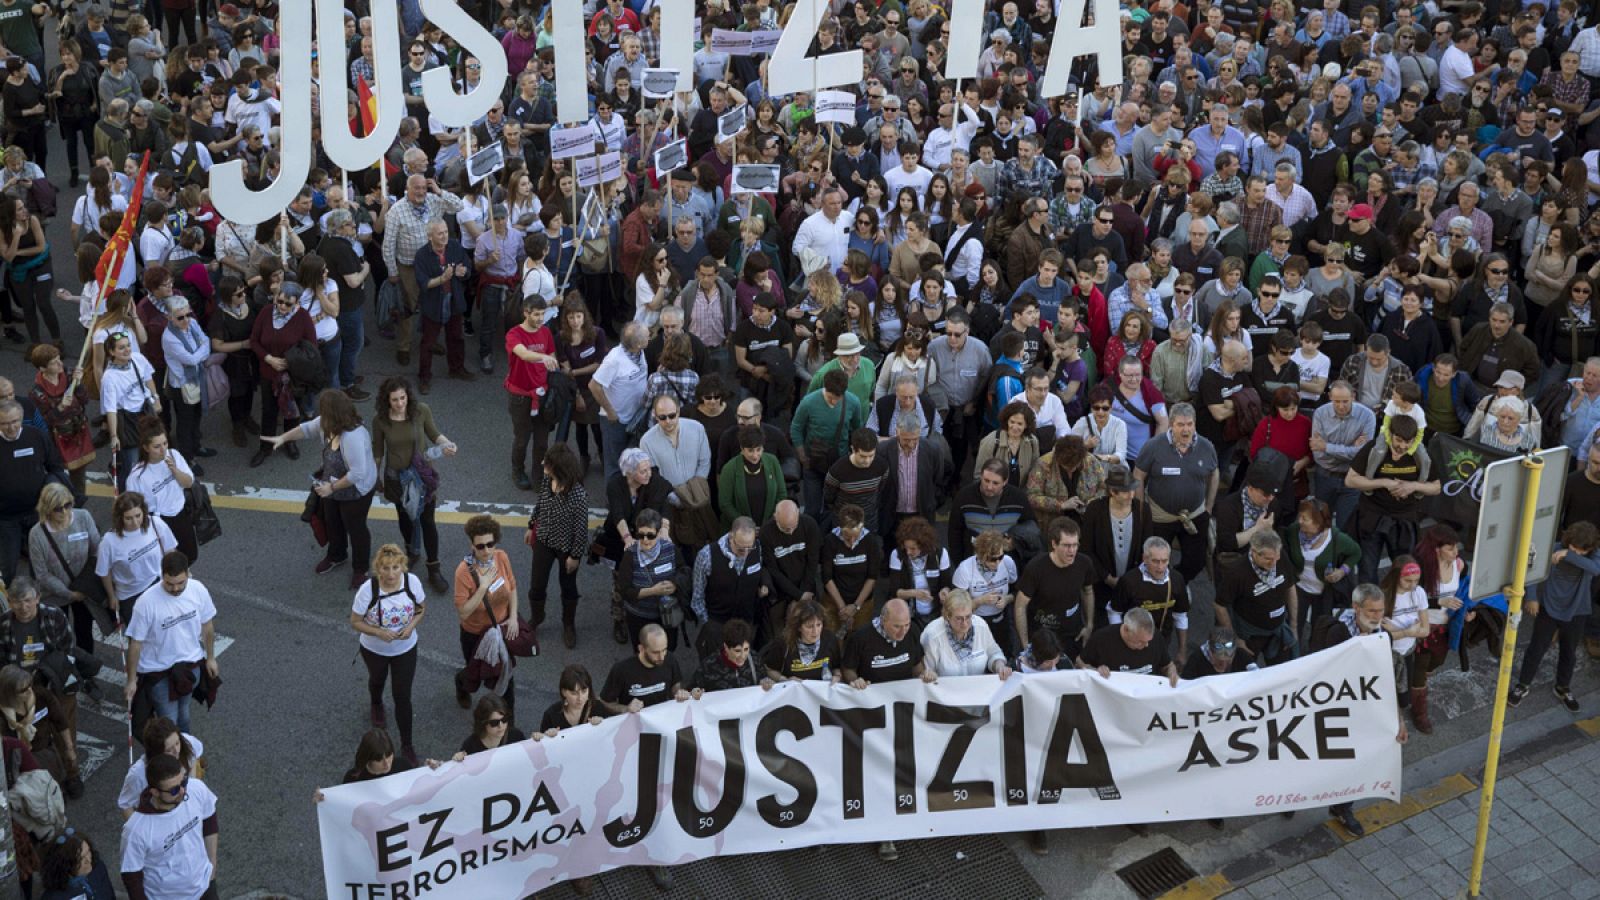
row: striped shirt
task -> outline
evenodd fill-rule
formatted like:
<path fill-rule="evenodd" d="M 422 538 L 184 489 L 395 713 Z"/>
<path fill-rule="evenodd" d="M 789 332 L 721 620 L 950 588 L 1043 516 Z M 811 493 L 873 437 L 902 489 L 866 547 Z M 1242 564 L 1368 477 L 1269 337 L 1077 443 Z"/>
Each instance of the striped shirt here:
<path fill-rule="evenodd" d="M 459 212 L 463 205 L 459 197 L 449 192 L 427 195 L 420 207 L 404 199 L 392 206 L 386 216 L 382 252 L 385 263 L 390 272 L 398 272 L 402 263 L 408 267 L 422 246 L 427 243 L 426 227 L 429 221 Z"/>

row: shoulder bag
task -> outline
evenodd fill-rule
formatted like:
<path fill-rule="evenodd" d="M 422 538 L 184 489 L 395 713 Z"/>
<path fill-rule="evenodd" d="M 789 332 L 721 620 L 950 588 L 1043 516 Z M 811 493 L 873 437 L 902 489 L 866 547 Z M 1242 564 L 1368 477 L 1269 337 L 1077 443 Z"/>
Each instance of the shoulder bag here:
<path fill-rule="evenodd" d="M 40 527 L 64 571 L 68 573 L 68 587 L 70 591 L 80 594 L 92 605 L 107 606 L 108 600 L 103 581 L 96 574 L 96 554 L 92 551 L 88 553 L 83 568 L 77 572 L 72 572 L 67 560 L 45 524 L 41 522 Z"/>

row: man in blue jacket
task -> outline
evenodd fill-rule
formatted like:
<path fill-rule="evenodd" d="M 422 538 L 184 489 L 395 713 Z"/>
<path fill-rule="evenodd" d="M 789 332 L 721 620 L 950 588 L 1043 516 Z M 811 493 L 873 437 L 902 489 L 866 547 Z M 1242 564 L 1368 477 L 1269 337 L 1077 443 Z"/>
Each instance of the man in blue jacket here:
<path fill-rule="evenodd" d="M 417 251 L 413 265 L 419 289 L 419 307 L 422 323 L 422 330 L 418 377 L 420 393 L 430 393 L 432 377 L 432 359 L 441 328 L 445 333 L 445 350 L 449 377 L 466 382 L 476 377 L 465 368 L 463 318 L 466 308 L 465 286 L 473 265 L 470 258 L 459 242 L 450 238 L 447 223 L 442 219 L 435 219 L 427 224 L 428 243 Z"/>
<path fill-rule="evenodd" d="M 1422 367 L 1417 374 L 1417 382 L 1422 392 L 1422 406 L 1426 415 L 1428 430 L 1433 433 L 1442 433 L 1460 436 L 1471 418 L 1473 409 L 1479 398 L 1479 392 L 1467 375 L 1459 371 L 1457 358 L 1452 353 L 1442 353 L 1436 357 L 1433 363 Z"/>

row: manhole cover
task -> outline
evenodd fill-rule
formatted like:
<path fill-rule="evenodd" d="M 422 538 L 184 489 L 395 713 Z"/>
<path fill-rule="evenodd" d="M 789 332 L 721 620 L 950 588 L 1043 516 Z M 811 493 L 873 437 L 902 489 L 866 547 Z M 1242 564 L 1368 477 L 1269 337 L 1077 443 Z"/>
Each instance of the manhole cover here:
<path fill-rule="evenodd" d="M 1172 848 L 1164 848 L 1156 853 L 1139 860 L 1119 870 L 1117 874 L 1142 900 L 1151 900 L 1183 884 L 1198 875 Z"/>

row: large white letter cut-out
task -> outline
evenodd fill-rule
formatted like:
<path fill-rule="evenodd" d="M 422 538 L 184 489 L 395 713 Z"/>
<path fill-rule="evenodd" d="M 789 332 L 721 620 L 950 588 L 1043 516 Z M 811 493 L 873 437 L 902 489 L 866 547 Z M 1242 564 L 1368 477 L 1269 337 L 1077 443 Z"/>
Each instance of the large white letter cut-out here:
<path fill-rule="evenodd" d="M 216 209 L 226 219 L 239 225 L 254 225 L 279 215 L 291 202 L 305 184 L 311 168 L 312 151 L 311 54 L 313 14 L 310 0 L 282 4 L 278 22 L 281 41 L 280 64 L 283 103 L 280 134 L 277 146 L 281 161 L 277 179 L 263 191 L 252 191 L 244 185 L 243 161 L 235 160 L 215 165 L 211 171 L 211 199 Z M 344 107 L 335 97 L 332 101 Z"/>
<path fill-rule="evenodd" d="M 768 66 L 769 94 L 780 95 L 799 91 L 814 92 L 820 89 L 856 83 L 860 80 L 864 59 L 862 51 L 833 52 L 816 58 L 808 58 L 806 54 L 828 8 L 822 0 L 798 0 L 788 25 L 783 30 Z"/>
<path fill-rule="evenodd" d="M 587 80 L 584 60 L 571 48 L 582 48 L 586 39 L 581 0 L 552 0 L 554 5 L 552 26 L 555 51 L 556 108 L 558 122 L 564 124 L 583 122 L 589 118 Z"/>
<path fill-rule="evenodd" d="M 950 37 L 946 53 L 943 78 L 951 81 L 977 78 L 979 57 L 987 44 L 987 37 L 983 32 L 984 13 L 982 0 L 955 0 L 950 6 Z M 1064 25 L 1058 20 L 1057 32 L 1058 38 Z"/>
<path fill-rule="evenodd" d="M 320 104 L 322 142 L 329 159 L 343 170 L 356 171 L 369 166 L 389 149 L 397 134 L 400 120 L 406 115 L 402 85 L 398 22 L 398 8 L 394 3 L 375 3 L 372 12 L 375 68 L 374 83 L 369 85 L 379 106 L 372 133 L 358 138 L 351 133 L 345 104 L 331 94 Z M 324 72 L 348 72 L 348 64 L 344 33 L 344 9 L 339 3 L 324 0 L 316 4 L 319 57 Z"/>
<path fill-rule="evenodd" d="M 659 0 L 658 4 L 661 8 L 661 33 L 660 68 L 678 69 L 677 89 L 683 91 L 694 90 L 694 45 L 699 36 L 694 33 L 694 0 Z"/>
<path fill-rule="evenodd" d="M 1120 85 L 1123 80 L 1119 10 L 1116 0 L 1094 0 L 1094 25 L 1085 27 L 1081 25 L 1087 0 L 1064 0 L 1059 11 L 1057 24 L 1040 90 L 1041 98 L 1066 95 L 1071 65 L 1078 56 L 1091 55 L 1097 56 L 1099 85 L 1107 87 Z"/>
<path fill-rule="evenodd" d="M 479 59 L 481 80 L 476 88 L 464 95 L 456 93 L 450 68 L 442 66 L 426 70 L 422 76 L 423 93 L 429 112 L 447 127 L 456 128 L 467 127 L 486 114 L 498 99 L 507 78 L 508 63 L 503 47 L 460 6 L 450 0 L 421 0 L 421 11 L 428 20 L 438 25 L 470 54 Z M 320 5 L 334 0 L 318 0 Z"/>

